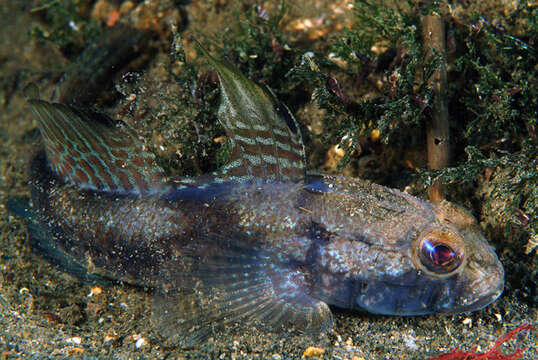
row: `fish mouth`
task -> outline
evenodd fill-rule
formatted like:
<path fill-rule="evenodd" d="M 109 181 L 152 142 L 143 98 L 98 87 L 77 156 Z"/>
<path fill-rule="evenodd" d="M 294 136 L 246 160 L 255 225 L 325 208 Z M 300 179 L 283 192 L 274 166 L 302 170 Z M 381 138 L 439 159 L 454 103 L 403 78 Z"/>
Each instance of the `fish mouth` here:
<path fill-rule="evenodd" d="M 453 307 L 439 311 L 442 313 L 449 314 L 453 314 L 471 312 L 480 310 L 486 307 L 494 302 L 499 298 L 503 291 L 503 288 L 502 288 L 488 296 L 483 297 L 469 304 Z"/>
<path fill-rule="evenodd" d="M 440 309 L 440 312 L 445 313 L 461 313 L 477 311 L 482 309 L 496 301 L 501 295 L 504 289 L 504 270 L 499 272 L 495 272 L 487 278 L 480 281 L 479 286 L 475 287 L 471 286 L 470 291 L 474 294 L 479 294 L 475 297 L 464 297 L 460 305 L 454 304 L 448 308 Z M 493 287 L 492 284 L 496 284 Z"/>

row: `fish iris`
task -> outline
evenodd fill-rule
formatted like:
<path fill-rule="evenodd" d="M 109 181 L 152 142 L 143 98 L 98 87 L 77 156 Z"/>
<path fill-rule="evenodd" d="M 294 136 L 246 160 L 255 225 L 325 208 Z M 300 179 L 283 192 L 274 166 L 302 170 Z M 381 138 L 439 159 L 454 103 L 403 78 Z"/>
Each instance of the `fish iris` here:
<path fill-rule="evenodd" d="M 462 261 L 461 257 L 447 244 L 442 242 L 438 239 L 432 238 L 427 238 L 422 241 L 420 252 L 421 263 L 430 271 L 441 274 L 446 274 L 451 272 L 458 268 Z"/>

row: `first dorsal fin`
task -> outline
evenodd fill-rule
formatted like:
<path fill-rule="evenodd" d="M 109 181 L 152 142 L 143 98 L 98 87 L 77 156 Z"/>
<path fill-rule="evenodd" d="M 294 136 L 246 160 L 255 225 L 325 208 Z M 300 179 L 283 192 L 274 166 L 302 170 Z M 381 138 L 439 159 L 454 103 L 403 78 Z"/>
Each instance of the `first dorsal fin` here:
<path fill-rule="evenodd" d="M 75 184 L 81 188 L 125 194 L 146 194 L 163 191 L 168 188 L 163 169 L 156 164 L 154 154 L 146 150 L 144 145 L 137 137 L 133 130 L 126 126 L 120 127 L 115 126 L 115 121 L 103 114 L 88 110 L 83 110 L 70 106 L 33 99 L 29 103 L 38 120 L 38 126 L 42 135 L 48 160 L 53 170 L 65 181 Z"/>
<path fill-rule="evenodd" d="M 218 73 L 221 92 L 221 102 L 218 113 L 219 119 L 224 127 L 233 146 L 231 158 L 227 164 L 215 174 L 216 176 L 248 181 L 258 179 L 269 181 L 303 181 L 305 174 L 305 161 L 304 148 L 298 124 L 288 108 L 279 102 L 271 91 L 263 88 L 248 79 L 236 69 L 227 63 L 213 58 L 202 49 L 205 54 Z"/>

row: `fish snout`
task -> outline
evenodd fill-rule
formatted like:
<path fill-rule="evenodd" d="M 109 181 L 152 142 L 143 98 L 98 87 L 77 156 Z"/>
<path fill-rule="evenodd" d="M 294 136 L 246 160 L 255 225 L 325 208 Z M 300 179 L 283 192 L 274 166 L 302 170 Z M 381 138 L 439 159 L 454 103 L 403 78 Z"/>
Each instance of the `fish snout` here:
<path fill-rule="evenodd" d="M 495 255 L 494 261 L 491 261 L 488 266 L 480 265 L 473 263 L 469 264 L 467 273 L 464 277 L 464 280 L 468 284 L 462 287 L 462 292 L 459 303 L 455 312 L 467 312 L 479 310 L 487 306 L 497 300 L 504 290 L 504 277 L 505 273 L 502 265 Z"/>

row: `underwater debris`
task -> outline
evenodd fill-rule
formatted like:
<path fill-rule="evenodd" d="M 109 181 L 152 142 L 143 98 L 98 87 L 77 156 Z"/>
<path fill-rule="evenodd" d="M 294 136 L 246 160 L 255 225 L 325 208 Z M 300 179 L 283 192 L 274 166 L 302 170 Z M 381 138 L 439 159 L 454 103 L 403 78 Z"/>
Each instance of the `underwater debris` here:
<path fill-rule="evenodd" d="M 492 348 L 487 353 L 478 353 L 473 350 L 469 351 L 463 351 L 457 348 L 452 349 L 450 353 L 442 354 L 428 359 L 431 360 L 513 360 L 521 358 L 522 355 L 526 348 L 517 348 L 513 354 L 504 355 L 497 351 L 497 348 L 504 343 L 515 336 L 519 332 L 525 330 L 537 330 L 529 324 L 525 323 L 512 330 L 508 333 L 498 338 Z"/>

